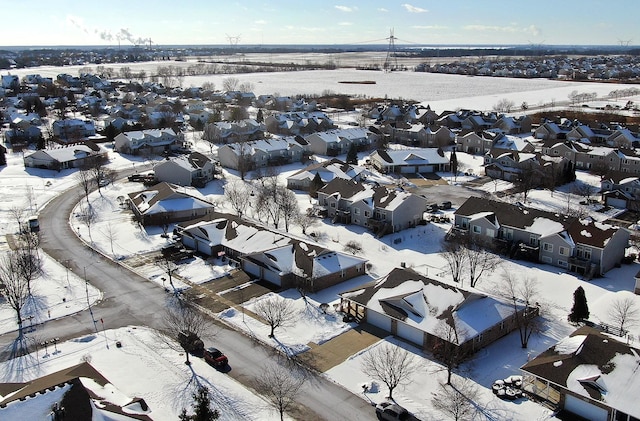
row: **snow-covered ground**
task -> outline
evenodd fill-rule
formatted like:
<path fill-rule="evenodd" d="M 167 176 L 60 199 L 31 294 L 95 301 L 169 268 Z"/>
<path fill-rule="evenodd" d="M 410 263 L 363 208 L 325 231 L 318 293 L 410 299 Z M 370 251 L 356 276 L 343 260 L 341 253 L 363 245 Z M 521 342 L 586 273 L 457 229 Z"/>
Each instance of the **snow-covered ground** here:
<path fill-rule="evenodd" d="M 478 402 L 495 419 L 547 419 L 552 415 L 545 407 L 526 401 L 513 403 L 497 400 L 489 389 L 493 380 L 517 374 L 520 366 L 574 329 L 566 320 L 572 301 L 573 291 L 579 286 L 584 286 L 593 321 L 608 321 L 607 309 L 614 297 L 630 295 L 640 304 L 640 298 L 631 294 L 638 264 L 626 265 L 608 272 L 605 277 L 587 282 L 556 267 L 505 260 L 501 267 L 477 285 L 480 291 L 497 294 L 502 271 L 517 273 L 537 279 L 540 298 L 546 309 L 544 332 L 533 337 L 527 350 L 521 350 L 517 334 L 512 334 L 481 351 L 464 367 L 466 375 L 481 387 Z M 296 291 L 285 291 L 279 295 L 293 301 L 299 312 L 296 325 L 278 329 L 277 342 L 269 338 L 266 327 L 240 310 L 227 310 L 220 314 L 221 319 L 256 336 L 264 342 L 294 352 L 304 352 L 310 342 L 321 343 L 352 327 L 334 314 L 332 305 L 326 314 L 320 311 L 319 303 L 337 304 L 338 293 L 385 274 L 402 262 L 426 274 L 446 276 L 445 262 L 439 254 L 440 242 L 449 228 L 447 224 L 431 223 L 378 239 L 363 228 L 330 224 L 325 222 L 308 230 L 316 233 L 317 242 L 340 251 L 349 240 L 363 244 L 362 256 L 372 263 L 369 275 L 350 280 L 344 285 L 309 295 L 307 306 Z M 93 364 L 125 394 L 144 397 L 154 411 L 153 419 L 175 419 L 180 407 L 190 405 L 190 391 L 184 388 L 192 374 L 175 352 L 160 351 L 160 340 L 145 328 L 130 327 L 59 345 L 62 353 L 45 357 L 41 350 L 30 366 L 17 371 L 13 362 L 3 363 L 2 372 L 13 375 L 2 381 L 25 379 L 77 363 L 83 355 L 91 354 Z M 106 256 L 123 258 L 157 249 L 167 243 L 160 229 L 142 229 L 133 222 L 129 212 L 119 206 L 118 197 L 143 188 L 140 184 L 123 181 L 91 194 L 90 199 L 99 219 L 88 228 L 75 216 L 83 210 L 81 204 L 70 218 L 70 223 L 83 239 L 90 242 Z M 21 154 L 8 152 L 8 165 L 0 171 L 2 200 L 0 204 L 0 227 L 4 234 L 16 232 L 17 224 L 10 215 L 13 207 L 23 208 L 33 215 L 53 197 L 74 183 L 74 171 L 54 172 L 23 168 Z M 53 318 L 73 313 L 87 306 L 85 282 L 69 272 L 69 282 L 64 264 L 46 260 L 46 278 L 34 281 L 34 289 Z M 423 360 L 424 371 L 413 375 L 414 382 L 394 394 L 398 401 L 425 419 L 441 419 L 430 407 L 430 395 L 444 379 L 442 369 L 431 357 L 403 344 Z M 261 400 L 242 387 L 197 361 L 195 368 L 217 392 L 231 396 L 222 402 L 236 418 L 265 419 L 275 417 Z M 322 83 L 356 77 L 362 73 L 340 73 L 265 75 L 238 75 L 241 80 L 255 78 L 256 93 L 287 93 L 301 87 L 290 78 L 301 75 L 299 84 L 308 83 L 306 92 L 320 87 Z M 328 371 L 325 375 L 362 397 L 379 403 L 387 394 L 381 384 L 376 392 L 362 394 L 362 384 L 372 382 L 362 372 L 360 364 L 364 350 Z M 487 109 L 508 93 L 485 86 L 469 93 L 465 100 L 454 91 L 434 107 L 438 111 L 462 107 Z M 563 186 L 553 193 L 545 190 L 531 191 L 528 205 L 559 211 L 578 204 L 581 198 L 573 194 L 570 186 Z M 180 266 L 179 275 L 194 284 L 223 276 L 229 268 L 196 259 Z M 557 85 L 517 85 L 509 95 L 531 96 L 528 102 L 548 101 L 548 94 L 563 100 L 568 94 L 554 89 L 581 90 L 580 84 Z M 427 84 L 434 93 L 436 85 L 428 85 L 427 79 L 412 79 L 417 85 L 411 85 L 411 73 L 398 73 L 390 83 L 398 88 L 396 98 L 407 87 L 422 100 L 429 102 Z M 222 211 L 231 211 L 223 202 L 223 186 L 226 181 L 238 179 L 234 173 L 225 172 L 225 180 L 212 181 L 206 188 L 190 192 L 220 203 Z M 15 320 L 5 304 L 0 302 L 0 332 L 16 329 Z M 116 170 L 145 164 L 112 152 L 110 166 Z M 482 158 L 459 153 L 458 160 L 481 175 Z M 145 266 L 137 270 L 144 276 L 161 284 L 159 268 Z M 281 179 L 301 168 L 298 164 L 280 168 Z M 587 174 L 578 173 L 579 181 L 597 186 L 598 180 Z M 34 315 L 34 322 L 50 317 L 43 309 L 22 316 Z M 301 210 L 312 206 L 307 195 L 298 194 Z M 457 77 L 457 81 L 485 81 L 493 85 L 492 79 Z M 209 147 L 196 139 L 191 139 L 203 153 L 209 153 Z M 100 298 L 99 290 L 89 289 L 90 301 Z M 126 345 L 119 350 L 110 345 L 118 338 Z M 489 182 L 483 189 L 491 194 L 497 188 Z M 599 89 L 597 84 L 585 84 L 589 92 Z M 161 383 L 169 386 L 160 390 L 149 385 Z M 261 297 L 245 304 L 249 311 Z M 497 84 L 511 84 L 511 79 L 498 79 Z M 640 338 L 640 328 L 634 327 L 631 333 Z M 292 227 L 292 233 L 302 236 L 299 227 Z M 509 189 L 507 183 L 498 185 L 497 190 Z M 596 216 L 595 209 L 586 208 L 587 212 Z M 478 94 L 496 92 L 496 97 Z M 607 85 L 604 94 L 616 87 Z M 6 249 L 6 240 L 3 236 L 1 246 Z"/>

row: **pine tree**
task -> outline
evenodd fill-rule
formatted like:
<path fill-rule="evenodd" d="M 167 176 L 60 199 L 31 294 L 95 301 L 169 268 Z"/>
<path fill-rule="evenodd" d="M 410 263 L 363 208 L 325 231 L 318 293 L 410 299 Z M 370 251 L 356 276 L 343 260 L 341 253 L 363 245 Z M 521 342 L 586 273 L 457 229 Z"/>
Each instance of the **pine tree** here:
<path fill-rule="evenodd" d="M 578 322 L 589 318 L 589 311 L 586 298 L 584 289 L 580 285 L 574 292 L 574 300 L 572 308 L 568 318 L 572 322 Z"/>
<path fill-rule="evenodd" d="M 356 143 L 352 143 L 349 148 L 347 154 L 346 158 L 346 162 L 349 164 L 357 164 L 358 160 L 357 149 Z"/>
<path fill-rule="evenodd" d="M 219 411 L 211 409 L 210 404 L 209 389 L 203 386 L 202 386 L 192 395 L 194 400 L 193 406 L 194 414 L 189 416 L 185 408 L 183 408 L 179 416 L 179 421 L 211 421 L 219 419 Z"/>
<path fill-rule="evenodd" d="M 316 198 L 318 190 L 320 190 L 324 185 L 324 183 L 321 178 L 319 174 L 320 173 L 316 173 L 310 185 L 309 191 L 309 195 L 312 197 Z"/>
<path fill-rule="evenodd" d="M 455 149 L 454 149 L 451 154 L 450 159 L 450 166 L 451 172 L 457 176 L 458 168 L 458 162 L 456 153 Z"/>

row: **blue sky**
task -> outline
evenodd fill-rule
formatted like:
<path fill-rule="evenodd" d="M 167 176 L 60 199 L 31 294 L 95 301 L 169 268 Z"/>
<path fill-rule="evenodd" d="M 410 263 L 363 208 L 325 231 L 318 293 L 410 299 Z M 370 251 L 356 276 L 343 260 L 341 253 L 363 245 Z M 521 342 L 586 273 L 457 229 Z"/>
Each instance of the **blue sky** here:
<path fill-rule="evenodd" d="M 0 45 L 118 45 L 118 38 L 123 46 L 150 39 L 156 44 L 229 44 L 229 37 L 238 39 L 240 44 L 330 44 L 385 43 L 392 27 L 398 44 L 475 44 L 618 45 L 623 44 L 640 45 L 640 0 L 532 0 L 382 1 L 270 0 L 221 1 L 217 0 L 112 0 L 105 2 L 62 0 L 13 1 L 0 30 Z"/>

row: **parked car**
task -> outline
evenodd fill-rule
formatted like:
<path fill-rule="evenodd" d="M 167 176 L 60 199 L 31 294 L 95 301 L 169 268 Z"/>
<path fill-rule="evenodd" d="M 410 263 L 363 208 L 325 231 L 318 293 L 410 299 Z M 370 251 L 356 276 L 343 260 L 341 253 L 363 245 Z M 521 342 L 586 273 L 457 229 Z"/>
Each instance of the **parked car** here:
<path fill-rule="evenodd" d="M 215 367 L 219 368 L 220 367 L 224 367 L 228 365 L 228 359 L 221 351 L 213 347 L 209 347 L 204 350 L 204 360 Z"/>
<path fill-rule="evenodd" d="M 407 410 L 401 406 L 392 402 L 387 401 L 376 404 L 376 414 L 379 419 L 385 421 L 419 421 L 416 417 Z"/>

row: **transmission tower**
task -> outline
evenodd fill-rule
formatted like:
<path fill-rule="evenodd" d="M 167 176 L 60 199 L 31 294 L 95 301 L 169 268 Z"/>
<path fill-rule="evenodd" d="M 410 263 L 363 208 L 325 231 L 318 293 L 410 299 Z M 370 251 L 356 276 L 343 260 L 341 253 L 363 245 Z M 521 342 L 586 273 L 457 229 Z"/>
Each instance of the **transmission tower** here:
<path fill-rule="evenodd" d="M 389 44 L 387 53 L 383 68 L 386 71 L 392 71 L 398 69 L 397 57 L 395 44 L 395 40 L 397 39 L 394 35 L 393 27 L 390 31 L 390 35 L 387 39 L 389 40 Z"/>
<path fill-rule="evenodd" d="M 240 40 L 241 35 L 233 36 L 226 34 L 227 40 L 228 40 L 231 47 L 236 47 Z"/>

